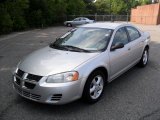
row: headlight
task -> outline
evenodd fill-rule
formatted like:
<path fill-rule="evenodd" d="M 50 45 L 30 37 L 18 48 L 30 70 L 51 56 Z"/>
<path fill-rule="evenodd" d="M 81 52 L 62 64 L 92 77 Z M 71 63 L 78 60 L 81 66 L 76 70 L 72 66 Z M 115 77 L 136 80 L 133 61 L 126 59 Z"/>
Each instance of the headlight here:
<path fill-rule="evenodd" d="M 46 81 L 48 83 L 62 83 L 74 81 L 78 80 L 79 74 L 79 73 L 75 71 L 73 72 L 69 72 L 57 74 L 49 76 L 48 77 Z"/>

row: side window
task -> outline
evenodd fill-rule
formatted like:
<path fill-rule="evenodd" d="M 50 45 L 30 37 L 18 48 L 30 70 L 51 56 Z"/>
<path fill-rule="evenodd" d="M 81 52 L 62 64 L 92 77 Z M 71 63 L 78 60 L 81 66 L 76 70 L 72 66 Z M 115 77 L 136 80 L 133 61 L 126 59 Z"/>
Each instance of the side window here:
<path fill-rule="evenodd" d="M 79 18 L 79 21 L 82 21 L 83 19 L 84 18 Z"/>
<path fill-rule="evenodd" d="M 113 40 L 112 45 L 115 45 L 117 43 L 123 43 L 124 45 L 128 43 L 128 37 L 125 29 L 124 28 L 120 28 L 119 31 L 118 29 L 115 35 Z"/>
<path fill-rule="evenodd" d="M 81 19 L 82 18 L 78 18 L 74 19 L 74 21 L 80 21 Z"/>
<path fill-rule="evenodd" d="M 127 27 L 126 28 L 129 34 L 131 41 L 135 40 L 140 37 L 140 35 L 139 31 L 135 28 L 129 26 Z"/>

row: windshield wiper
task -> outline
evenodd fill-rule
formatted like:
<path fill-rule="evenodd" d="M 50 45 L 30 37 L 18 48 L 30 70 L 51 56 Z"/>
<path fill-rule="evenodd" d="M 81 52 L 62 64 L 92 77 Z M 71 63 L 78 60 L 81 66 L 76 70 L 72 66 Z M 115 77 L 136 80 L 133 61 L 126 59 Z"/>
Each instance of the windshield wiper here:
<path fill-rule="evenodd" d="M 71 51 L 82 52 L 89 52 L 87 53 L 91 52 L 91 51 L 80 48 L 74 46 L 66 45 L 60 45 L 54 44 L 50 44 L 51 49 L 52 48 L 61 49 L 59 50 L 64 50 L 69 51 L 67 50 Z"/>
<path fill-rule="evenodd" d="M 68 49 L 63 47 L 62 45 L 58 45 L 53 43 L 53 44 L 48 45 L 52 48 L 54 48 L 62 50 L 68 50 Z"/>
<path fill-rule="evenodd" d="M 77 47 L 68 45 L 62 45 L 62 47 L 67 49 L 71 51 L 82 52 L 89 52 L 91 51 L 87 50 Z"/>

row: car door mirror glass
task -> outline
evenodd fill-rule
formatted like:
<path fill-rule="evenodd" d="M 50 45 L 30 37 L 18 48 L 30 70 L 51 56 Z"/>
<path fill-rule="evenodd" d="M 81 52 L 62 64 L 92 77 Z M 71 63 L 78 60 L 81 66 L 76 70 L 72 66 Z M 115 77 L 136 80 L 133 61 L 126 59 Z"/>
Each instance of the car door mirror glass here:
<path fill-rule="evenodd" d="M 117 49 L 123 48 L 124 46 L 124 44 L 122 43 L 117 43 L 114 45 L 112 45 L 111 50 L 112 51 L 116 50 Z"/>

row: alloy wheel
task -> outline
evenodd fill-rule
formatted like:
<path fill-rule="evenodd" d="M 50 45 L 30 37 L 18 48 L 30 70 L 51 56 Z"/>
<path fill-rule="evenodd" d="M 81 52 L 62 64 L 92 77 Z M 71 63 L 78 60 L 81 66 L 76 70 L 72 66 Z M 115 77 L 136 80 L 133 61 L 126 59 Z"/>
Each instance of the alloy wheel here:
<path fill-rule="evenodd" d="M 99 75 L 98 75 L 96 76 L 95 76 L 91 83 L 90 88 L 90 95 L 92 99 L 96 99 L 102 94 L 104 83 L 103 77 Z"/>

